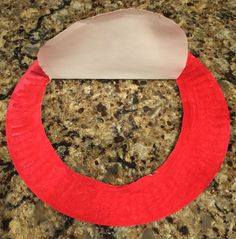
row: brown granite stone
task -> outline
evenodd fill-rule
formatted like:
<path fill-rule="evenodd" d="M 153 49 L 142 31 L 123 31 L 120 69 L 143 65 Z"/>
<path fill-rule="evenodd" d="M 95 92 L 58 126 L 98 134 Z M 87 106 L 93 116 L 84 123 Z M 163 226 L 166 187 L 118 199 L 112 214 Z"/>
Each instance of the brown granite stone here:
<path fill-rule="evenodd" d="M 236 38 L 235 15 L 236 5 L 234 0 L 218 1 L 197 0 L 193 1 L 153 1 L 149 0 L 139 1 L 114 1 L 68 0 L 60 1 L 48 0 L 28 1 L 4 0 L 0 4 L 0 162 L 0 239 L 46 239 L 50 238 L 71 239 L 88 239 L 92 238 L 125 239 L 179 238 L 206 239 L 224 238 L 236 239 L 236 155 L 236 56 Z M 166 218 L 149 224 L 132 227 L 106 227 L 84 223 L 65 216 L 50 208 L 41 201 L 27 188 L 14 169 L 7 150 L 5 134 L 5 115 L 9 98 L 16 83 L 35 57 L 39 48 L 46 40 L 51 38 L 77 20 L 114 10 L 129 7 L 134 7 L 161 13 L 179 23 L 188 36 L 189 48 L 211 71 L 216 77 L 226 97 L 231 117 L 231 138 L 226 158 L 219 172 L 208 188 L 192 203 L 178 212 Z M 164 162 L 173 148 L 178 137 L 181 125 L 182 109 L 178 90 L 175 81 L 141 81 L 117 80 L 113 81 L 97 80 L 53 80 L 47 88 L 43 103 L 43 123 L 48 137 L 66 165 L 78 172 L 104 182 L 116 185 L 126 184 L 152 172 Z"/>

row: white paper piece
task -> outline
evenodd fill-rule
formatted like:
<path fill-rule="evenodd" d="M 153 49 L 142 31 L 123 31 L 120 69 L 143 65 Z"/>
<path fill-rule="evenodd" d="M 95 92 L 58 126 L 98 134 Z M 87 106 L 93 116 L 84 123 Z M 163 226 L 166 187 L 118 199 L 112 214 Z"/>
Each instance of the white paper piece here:
<path fill-rule="evenodd" d="M 38 57 L 39 63 L 43 70 L 47 73 L 50 78 L 79 79 L 176 79 L 185 67 L 187 59 L 188 51 L 187 39 L 183 30 L 173 21 L 159 14 L 147 11 L 134 9 L 124 9 L 95 16 L 75 23 L 59 34 L 50 40 L 39 50 Z"/>

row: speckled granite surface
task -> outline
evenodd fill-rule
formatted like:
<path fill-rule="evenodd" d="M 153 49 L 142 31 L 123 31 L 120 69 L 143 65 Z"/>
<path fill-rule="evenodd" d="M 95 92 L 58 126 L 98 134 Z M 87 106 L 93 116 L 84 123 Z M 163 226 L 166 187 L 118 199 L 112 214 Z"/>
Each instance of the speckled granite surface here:
<path fill-rule="evenodd" d="M 236 31 L 235 20 L 236 4 L 234 0 L 218 1 L 197 0 L 193 1 L 89 1 L 66 0 L 62 1 L 45 0 L 17 1 L 8 0 L 0 2 L 0 196 L 0 239 L 39 239 L 43 238 L 78 239 L 102 238 L 111 239 L 152 239 L 157 238 L 236 239 L 236 116 Z M 226 97 L 229 106 L 231 118 L 231 138 L 228 153 L 219 173 L 205 192 L 186 208 L 165 219 L 145 225 L 133 227 L 107 227 L 89 224 L 74 220 L 55 211 L 47 206 L 31 193 L 17 174 L 12 164 L 7 150 L 5 134 L 5 115 L 8 101 L 16 82 L 34 59 L 40 46 L 47 40 L 77 20 L 105 12 L 128 7 L 135 7 L 162 13 L 180 24 L 187 34 L 190 49 L 212 72 L 216 77 Z M 174 81 L 143 81 L 53 80 L 47 89 L 42 110 L 46 132 L 53 145 L 65 163 L 74 170 L 80 173 L 114 185 L 119 185 L 131 182 L 150 173 L 164 162 L 175 145 L 181 126 L 182 109 L 177 87 Z"/>

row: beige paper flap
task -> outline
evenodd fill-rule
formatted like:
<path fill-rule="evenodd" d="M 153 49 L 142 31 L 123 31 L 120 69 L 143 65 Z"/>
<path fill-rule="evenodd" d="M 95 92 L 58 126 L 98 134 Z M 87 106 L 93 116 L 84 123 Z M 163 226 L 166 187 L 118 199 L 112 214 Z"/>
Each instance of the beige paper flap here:
<path fill-rule="evenodd" d="M 100 15 L 77 22 L 47 42 L 40 50 L 38 54 L 39 63 L 50 78 L 85 79 L 170 79 L 176 79 L 185 67 L 188 52 L 187 39 L 183 30 L 175 23 L 171 20 L 159 14 L 137 9 L 124 9 Z"/>

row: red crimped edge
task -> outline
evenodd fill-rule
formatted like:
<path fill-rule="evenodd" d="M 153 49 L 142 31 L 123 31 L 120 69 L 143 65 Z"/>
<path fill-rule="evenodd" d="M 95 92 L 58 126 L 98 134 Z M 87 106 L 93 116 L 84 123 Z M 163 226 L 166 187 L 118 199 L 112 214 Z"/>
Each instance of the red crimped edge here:
<path fill-rule="evenodd" d="M 49 80 L 47 76 L 40 67 L 37 60 L 32 64 L 20 80 L 13 93 L 8 107 L 6 124 L 7 142 L 12 160 L 19 174 L 29 188 L 43 201 L 55 209 L 69 216 L 86 222 L 110 226 L 128 226 L 146 223 L 163 218 L 181 209 L 192 201 L 207 187 L 218 171 L 224 159 L 228 146 L 230 130 L 229 112 L 222 92 L 215 79 L 203 64 L 198 61 L 190 52 L 186 66 L 177 81 L 181 96 L 183 108 L 183 118 L 181 132 L 176 145 L 166 162 L 151 175 L 146 176 L 130 184 L 122 186 L 113 186 L 76 173 L 65 165 L 54 150 L 45 133 L 41 120 L 41 110 L 42 98 Z"/>

